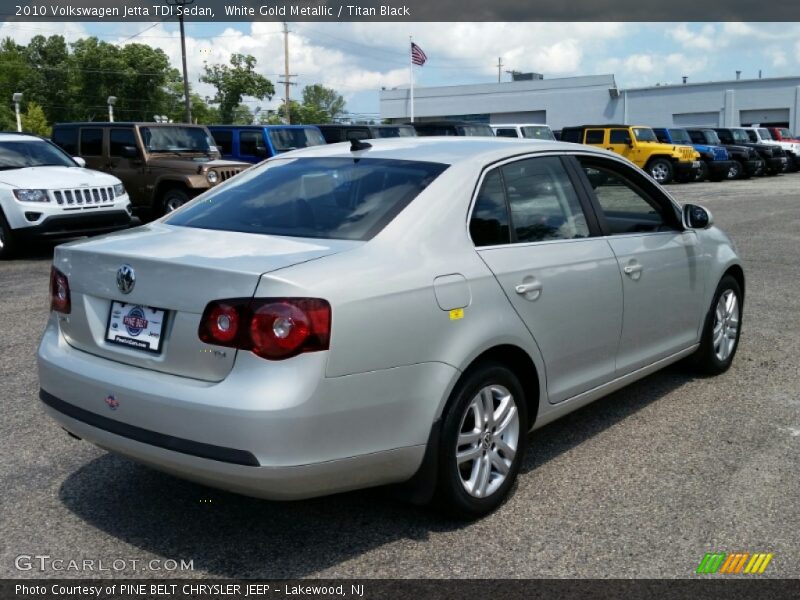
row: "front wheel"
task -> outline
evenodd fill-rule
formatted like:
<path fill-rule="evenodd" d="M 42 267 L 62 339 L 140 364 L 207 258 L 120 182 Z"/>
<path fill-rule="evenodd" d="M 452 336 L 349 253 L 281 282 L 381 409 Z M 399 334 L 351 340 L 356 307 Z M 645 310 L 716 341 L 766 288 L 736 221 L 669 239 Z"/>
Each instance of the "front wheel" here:
<path fill-rule="evenodd" d="M 737 349 L 741 330 L 742 318 L 742 293 L 738 282 L 731 275 L 725 275 L 719 283 L 706 319 L 700 346 L 693 356 L 694 365 L 702 372 L 711 375 L 718 375 L 728 370 L 731 365 Z"/>
<path fill-rule="evenodd" d="M 173 188 L 166 191 L 162 198 L 161 205 L 161 214 L 167 214 L 173 212 L 188 202 L 190 198 L 187 192 L 179 188 Z"/>
<path fill-rule="evenodd" d="M 15 244 L 13 233 L 6 220 L 2 212 L 0 210 L 0 260 L 10 258 L 14 252 Z"/>
<path fill-rule="evenodd" d="M 744 173 L 745 173 L 742 163 L 738 161 L 732 161 L 731 165 L 728 170 L 727 179 L 734 180 L 741 179 L 745 177 Z"/>
<path fill-rule="evenodd" d="M 700 167 L 695 177 L 695 181 L 700 182 L 704 181 L 709 178 L 709 169 L 707 163 L 704 161 L 700 161 Z"/>
<path fill-rule="evenodd" d="M 505 500 L 517 476 L 527 443 L 528 419 L 524 392 L 517 376 L 505 366 L 495 363 L 486 363 L 475 368 L 462 379 L 454 390 L 442 426 L 439 479 L 437 489 L 438 503 L 447 513 L 460 518 L 475 519 L 493 511 Z"/>
<path fill-rule="evenodd" d="M 663 185 L 672 182 L 674 175 L 674 169 L 672 164 L 669 160 L 662 158 L 656 158 L 648 165 L 648 170 L 651 175 L 658 183 Z"/>

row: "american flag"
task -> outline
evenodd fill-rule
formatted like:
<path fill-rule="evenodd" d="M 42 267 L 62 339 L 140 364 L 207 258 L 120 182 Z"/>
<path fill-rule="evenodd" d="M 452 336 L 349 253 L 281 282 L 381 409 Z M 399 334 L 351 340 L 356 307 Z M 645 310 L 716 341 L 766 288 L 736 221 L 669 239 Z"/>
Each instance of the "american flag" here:
<path fill-rule="evenodd" d="M 424 65 L 427 60 L 427 57 L 423 50 L 416 44 L 413 42 L 411 42 L 411 60 L 414 65 L 420 66 Z"/>

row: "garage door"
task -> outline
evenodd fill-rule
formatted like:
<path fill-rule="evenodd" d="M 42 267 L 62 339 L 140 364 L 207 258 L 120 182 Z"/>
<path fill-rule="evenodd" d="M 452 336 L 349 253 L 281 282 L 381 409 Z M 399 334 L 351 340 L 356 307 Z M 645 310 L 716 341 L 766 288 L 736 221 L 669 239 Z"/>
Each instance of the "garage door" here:
<path fill-rule="evenodd" d="M 694 126 L 706 126 L 717 127 L 720 123 L 720 112 L 699 112 L 697 113 L 683 113 L 673 114 L 673 121 L 674 125 L 679 127 Z"/>
<path fill-rule="evenodd" d="M 495 113 L 490 115 L 490 122 L 492 125 L 515 124 L 542 124 L 546 123 L 546 110 L 532 111 L 501 113 Z"/>
<path fill-rule="evenodd" d="M 742 126 L 747 126 L 757 124 L 785 123 L 788 125 L 790 118 L 790 112 L 788 108 L 785 109 L 772 109 L 744 110 L 740 111 L 740 122 Z"/>

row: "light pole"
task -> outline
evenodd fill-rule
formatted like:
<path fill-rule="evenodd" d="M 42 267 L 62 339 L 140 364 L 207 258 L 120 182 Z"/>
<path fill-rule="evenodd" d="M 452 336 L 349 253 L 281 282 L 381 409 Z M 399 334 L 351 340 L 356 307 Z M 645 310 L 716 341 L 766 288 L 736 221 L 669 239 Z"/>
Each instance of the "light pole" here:
<path fill-rule="evenodd" d="M 20 110 L 20 104 L 23 98 L 23 93 L 13 93 L 12 99 L 15 105 L 15 109 L 17 126 L 17 131 L 22 133 L 22 126 Z"/>
<path fill-rule="evenodd" d="M 114 123 L 114 107 L 117 101 L 117 97 L 113 96 L 109 96 L 107 100 L 108 108 L 109 122 Z"/>
<path fill-rule="evenodd" d="M 182 62 L 185 103 L 185 119 L 188 124 L 192 122 L 187 65 L 185 39 L 184 18 L 183 11 L 181 10 L 178 17 L 179 21 L 181 42 Z M 167 0 L 169 4 L 175 4 L 180 10 L 186 5 L 193 4 L 194 0 Z"/>

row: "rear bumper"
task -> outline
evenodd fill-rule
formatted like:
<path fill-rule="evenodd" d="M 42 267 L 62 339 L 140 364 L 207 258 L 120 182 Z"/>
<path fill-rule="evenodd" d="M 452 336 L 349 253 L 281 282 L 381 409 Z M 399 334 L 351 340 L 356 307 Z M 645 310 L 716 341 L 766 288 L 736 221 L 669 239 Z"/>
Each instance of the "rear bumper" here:
<path fill-rule="evenodd" d="M 404 481 L 419 469 L 441 396 L 445 394 L 457 370 L 440 363 L 427 363 L 335 378 L 324 378 L 325 353 L 305 354 L 276 367 L 248 353 L 239 353 L 233 370 L 223 382 L 209 383 L 133 367 L 85 353 L 68 345 L 59 331 L 55 318 L 51 318 L 38 351 L 40 385 L 45 411 L 68 431 L 101 447 L 153 467 L 190 480 L 244 494 L 276 500 L 297 499 Z M 105 402 L 113 395 L 114 410 Z M 259 373 L 259 364 L 269 366 Z"/>
<path fill-rule="evenodd" d="M 125 210 L 84 213 L 71 215 L 65 214 L 47 217 L 38 224 L 13 230 L 15 234 L 22 237 L 39 238 L 58 238 L 106 233 L 128 228 L 131 224 L 131 215 Z"/>

